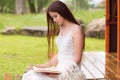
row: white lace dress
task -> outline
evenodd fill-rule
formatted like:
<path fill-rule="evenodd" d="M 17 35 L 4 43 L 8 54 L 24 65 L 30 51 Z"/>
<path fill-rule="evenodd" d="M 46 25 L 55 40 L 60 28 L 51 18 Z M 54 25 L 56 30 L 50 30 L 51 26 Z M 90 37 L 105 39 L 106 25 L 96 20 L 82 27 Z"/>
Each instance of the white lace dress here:
<path fill-rule="evenodd" d="M 73 41 L 71 34 L 71 32 L 69 32 L 69 33 L 63 36 L 62 36 L 59 34 L 56 40 L 57 45 L 58 49 L 58 63 L 56 67 L 55 68 L 60 71 L 63 72 L 55 78 L 44 75 L 45 74 L 38 73 L 32 70 L 29 71 L 23 75 L 22 80 L 86 80 L 86 78 L 82 71 L 81 72 L 80 66 L 79 66 L 74 62 L 73 58 L 74 54 Z"/>

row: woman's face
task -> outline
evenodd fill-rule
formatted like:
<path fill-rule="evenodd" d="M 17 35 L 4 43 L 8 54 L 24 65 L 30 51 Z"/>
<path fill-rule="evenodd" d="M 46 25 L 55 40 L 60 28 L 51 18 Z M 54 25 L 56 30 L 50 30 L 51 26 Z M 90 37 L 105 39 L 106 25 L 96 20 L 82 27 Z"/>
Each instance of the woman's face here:
<path fill-rule="evenodd" d="M 63 25 L 64 19 L 63 17 L 56 12 L 49 12 L 49 14 L 52 18 L 54 22 L 58 24 L 59 26 Z"/>

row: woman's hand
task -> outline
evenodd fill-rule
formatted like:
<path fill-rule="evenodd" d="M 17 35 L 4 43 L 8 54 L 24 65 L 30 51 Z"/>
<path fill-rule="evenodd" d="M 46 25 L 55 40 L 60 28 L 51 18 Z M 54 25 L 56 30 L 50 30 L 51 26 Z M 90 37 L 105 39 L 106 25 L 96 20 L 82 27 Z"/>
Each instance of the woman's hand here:
<path fill-rule="evenodd" d="M 45 64 L 37 64 L 35 65 L 34 66 L 34 67 L 43 68 L 47 67 L 47 65 Z"/>
<path fill-rule="evenodd" d="M 40 68 L 43 68 L 52 66 L 58 63 L 58 55 L 56 54 L 52 59 L 47 62 L 43 64 L 38 64 L 33 66 Z"/>

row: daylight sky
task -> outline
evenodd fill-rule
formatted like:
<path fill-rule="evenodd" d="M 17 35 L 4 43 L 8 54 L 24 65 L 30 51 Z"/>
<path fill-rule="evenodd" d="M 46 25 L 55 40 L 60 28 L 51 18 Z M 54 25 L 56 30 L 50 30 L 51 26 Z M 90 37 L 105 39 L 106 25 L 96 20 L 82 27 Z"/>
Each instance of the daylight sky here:
<path fill-rule="evenodd" d="M 102 1 L 104 0 L 93 0 L 89 3 L 97 5 Z M 67 0 L 60 0 L 64 2 L 65 1 Z"/>
<path fill-rule="evenodd" d="M 90 3 L 97 5 L 104 0 L 92 0 Z"/>

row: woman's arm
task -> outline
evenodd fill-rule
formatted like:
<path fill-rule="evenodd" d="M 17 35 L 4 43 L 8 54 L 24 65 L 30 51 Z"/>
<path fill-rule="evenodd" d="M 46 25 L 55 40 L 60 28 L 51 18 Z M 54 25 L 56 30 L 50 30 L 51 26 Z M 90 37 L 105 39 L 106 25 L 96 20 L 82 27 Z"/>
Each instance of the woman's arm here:
<path fill-rule="evenodd" d="M 34 66 L 37 67 L 41 67 L 39 68 L 49 67 L 57 64 L 58 62 L 58 55 L 56 54 L 52 59 L 43 64 L 38 64 Z"/>
<path fill-rule="evenodd" d="M 51 66 L 56 65 L 58 62 L 58 55 L 56 54 L 52 59 L 45 63 L 46 65 Z"/>
<path fill-rule="evenodd" d="M 83 49 L 84 41 L 84 37 L 82 27 L 78 26 L 74 29 L 74 30 L 72 35 L 74 44 L 74 59 L 77 64 L 79 64 L 81 61 Z"/>

